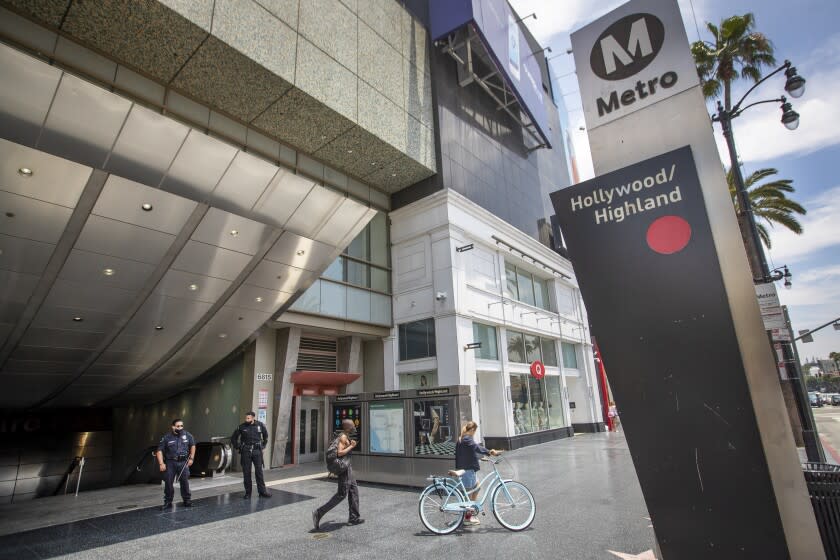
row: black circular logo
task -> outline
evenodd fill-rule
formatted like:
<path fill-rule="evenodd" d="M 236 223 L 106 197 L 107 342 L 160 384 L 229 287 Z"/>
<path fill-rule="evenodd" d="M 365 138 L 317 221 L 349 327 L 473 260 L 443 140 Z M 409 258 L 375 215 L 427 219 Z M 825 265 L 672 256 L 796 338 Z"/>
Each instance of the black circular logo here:
<path fill-rule="evenodd" d="M 611 81 L 625 79 L 639 72 L 649 65 L 658 54 L 664 42 L 665 30 L 662 21 L 652 14 L 641 13 L 626 16 L 620 19 L 607 28 L 595 42 L 590 55 L 590 65 L 594 73 L 600 78 Z"/>

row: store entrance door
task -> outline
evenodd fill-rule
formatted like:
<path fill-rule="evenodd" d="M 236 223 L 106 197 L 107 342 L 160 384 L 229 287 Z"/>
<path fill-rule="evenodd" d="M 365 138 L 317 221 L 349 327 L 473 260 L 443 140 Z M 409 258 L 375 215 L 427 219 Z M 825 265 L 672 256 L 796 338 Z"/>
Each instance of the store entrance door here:
<path fill-rule="evenodd" d="M 324 411 L 323 400 L 319 398 L 301 397 L 298 428 L 298 463 L 316 462 L 320 460 L 323 444 L 322 439 Z"/>

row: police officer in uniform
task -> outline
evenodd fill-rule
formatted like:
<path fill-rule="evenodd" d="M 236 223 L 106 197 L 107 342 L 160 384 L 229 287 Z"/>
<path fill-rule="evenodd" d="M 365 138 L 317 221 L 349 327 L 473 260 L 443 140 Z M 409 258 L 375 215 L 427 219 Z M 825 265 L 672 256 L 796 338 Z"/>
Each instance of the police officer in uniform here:
<path fill-rule="evenodd" d="M 184 429 L 183 419 L 177 418 L 172 421 L 171 430 L 160 439 L 156 454 L 160 470 L 164 474 L 165 488 L 163 510 L 171 509 L 174 495 L 174 483 L 175 479 L 179 480 L 180 491 L 185 507 L 192 507 L 189 483 L 189 468 L 193 463 L 196 449 L 194 437 Z"/>
<path fill-rule="evenodd" d="M 244 499 L 250 499 L 252 485 L 251 472 L 252 463 L 253 465 L 259 496 L 267 498 L 271 497 L 265 486 L 263 474 L 263 451 L 268 441 L 268 431 L 264 423 L 257 421 L 255 413 L 251 411 L 246 414 L 244 423 L 240 424 L 231 437 L 232 448 L 240 450 L 245 492 Z"/>

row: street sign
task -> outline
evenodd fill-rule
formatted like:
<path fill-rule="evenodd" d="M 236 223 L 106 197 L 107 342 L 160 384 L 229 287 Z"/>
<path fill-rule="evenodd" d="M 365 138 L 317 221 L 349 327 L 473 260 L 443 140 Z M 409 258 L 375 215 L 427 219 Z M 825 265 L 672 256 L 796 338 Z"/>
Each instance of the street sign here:
<path fill-rule="evenodd" d="M 790 331 L 786 328 L 775 328 L 771 330 L 771 334 L 773 342 L 791 342 L 792 338 Z"/>
<path fill-rule="evenodd" d="M 808 343 L 813 342 L 813 338 L 809 330 L 805 329 L 806 330 L 799 330 L 798 333 L 800 336 L 800 340 L 804 343 Z"/>
<path fill-rule="evenodd" d="M 530 366 L 530 371 L 532 376 L 537 379 L 542 379 L 545 375 L 545 367 L 543 363 L 538 360 L 533 361 Z"/>
<path fill-rule="evenodd" d="M 757 284 L 755 287 L 756 295 L 758 299 L 761 315 L 766 330 L 778 329 L 785 328 L 786 325 L 775 284 L 771 283 Z"/>

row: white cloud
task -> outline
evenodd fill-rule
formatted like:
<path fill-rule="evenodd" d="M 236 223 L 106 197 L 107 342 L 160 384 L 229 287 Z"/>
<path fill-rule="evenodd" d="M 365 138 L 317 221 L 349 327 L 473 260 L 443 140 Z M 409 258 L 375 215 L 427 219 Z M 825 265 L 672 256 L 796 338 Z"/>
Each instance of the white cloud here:
<path fill-rule="evenodd" d="M 803 232 L 800 236 L 780 226 L 771 229 L 772 249 L 768 252 L 774 262 L 789 264 L 805 260 L 816 252 L 832 247 L 840 247 L 840 185 L 823 192 L 820 196 L 803 204 L 809 212 L 799 220 L 803 227 Z"/>

